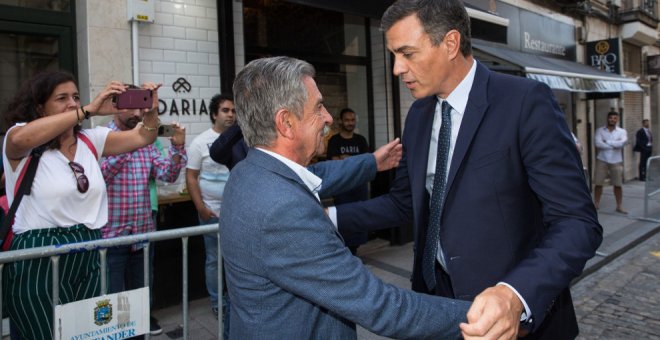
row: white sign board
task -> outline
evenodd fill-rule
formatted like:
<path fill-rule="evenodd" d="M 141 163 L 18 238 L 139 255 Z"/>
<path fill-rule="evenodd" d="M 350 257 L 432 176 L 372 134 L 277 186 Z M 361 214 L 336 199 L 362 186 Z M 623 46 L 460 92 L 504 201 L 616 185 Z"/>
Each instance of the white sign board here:
<path fill-rule="evenodd" d="M 55 339 L 68 340 L 124 339 L 143 334 L 148 333 L 150 312 L 149 303 L 149 287 L 144 287 L 139 289 L 106 295 L 56 306 L 55 313 L 57 328 Z"/>

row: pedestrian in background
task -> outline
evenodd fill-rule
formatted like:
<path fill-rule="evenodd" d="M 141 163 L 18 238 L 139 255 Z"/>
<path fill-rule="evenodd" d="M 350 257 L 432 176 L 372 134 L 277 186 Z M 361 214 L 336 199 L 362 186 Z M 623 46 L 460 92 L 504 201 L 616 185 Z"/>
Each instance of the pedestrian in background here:
<path fill-rule="evenodd" d="M 187 189 L 196 208 L 200 225 L 211 224 L 217 224 L 220 210 L 222 204 L 224 188 L 229 176 L 229 169 L 225 166 L 216 162 L 210 158 L 209 152 L 211 146 L 227 129 L 235 124 L 235 110 L 232 96 L 227 94 L 218 94 L 211 99 L 209 107 L 212 127 L 198 135 L 192 142 L 188 149 L 189 160 L 186 172 L 186 181 Z M 217 318 L 218 312 L 218 262 L 220 258 L 217 245 L 218 241 L 216 232 L 203 235 L 205 251 L 205 275 L 206 285 L 211 301 L 211 310 Z M 229 318 L 229 303 L 225 289 L 222 294 L 224 338 L 228 340 Z"/>
<path fill-rule="evenodd" d="M 82 122 L 92 116 L 111 115 L 119 112 L 112 104 L 112 97 L 126 91 L 126 85 L 116 81 L 109 82 L 89 105 L 81 105 L 79 92 L 73 75 L 59 71 L 39 73 L 24 83 L 9 104 L 5 117 L 10 128 L 5 139 L 3 151 L 8 201 L 11 206 L 15 196 L 15 186 L 29 156 L 38 149 L 43 152 L 39 161 L 30 194 L 24 196 L 16 212 L 13 227 L 15 235 L 10 249 L 15 250 L 96 240 L 101 238 L 100 229 L 108 221 L 108 200 L 106 187 L 97 157 L 122 154 L 150 144 L 156 139 L 158 93 L 159 84 L 147 83 L 142 87 L 153 92 L 153 107 L 144 110 L 144 119 L 139 128 L 126 131 L 112 131 L 107 128 L 81 129 Z M 53 312 L 51 297 L 52 285 L 50 257 L 8 263 L 3 272 L 3 291 L 6 310 L 22 339 L 51 339 Z M 94 297 L 101 294 L 99 252 L 91 251 L 61 255 L 59 265 L 59 281 L 60 300 L 53 303 L 62 304 Z"/>
<path fill-rule="evenodd" d="M 648 119 L 644 119 L 642 122 L 642 127 L 637 131 L 635 145 L 633 150 L 640 153 L 639 168 L 639 181 L 646 181 L 647 160 L 651 157 L 652 153 L 652 147 L 653 139 Z"/>
<path fill-rule="evenodd" d="M 607 115 L 607 121 L 606 125 L 597 129 L 595 133 L 595 145 L 597 150 L 596 165 L 594 179 L 594 203 L 597 210 L 599 208 L 604 182 L 608 176 L 612 185 L 616 203 L 616 211 L 623 214 L 628 214 L 624 208 L 622 202 L 623 162 L 623 148 L 627 142 L 627 132 L 618 126 L 619 118 L 619 114 L 614 111 L 610 111 Z"/>
<path fill-rule="evenodd" d="M 333 135 L 328 141 L 327 146 L 326 156 L 328 160 L 338 160 L 369 152 L 369 146 L 365 137 L 354 132 L 357 122 L 357 115 L 351 108 L 345 108 L 340 111 L 339 118 L 339 132 Z M 358 201 L 362 201 L 368 199 L 368 183 L 363 184 L 349 191 L 338 194 L 333 197 L 333 201 L 335 205 Z M 364 232 L 346 233 L 339 231 L 346 245 L 354 256 L 356 255 L 358 247 L 368 241 L 368 233 Z"/>
<path fill-rule="evenodd" d="M 106 157 L 100 163 L 109 198 L 109 216 L 107 225 L 102 228 L 103 238 L 142 234 L 157 231 L 152 214 L 152 203 L 149 183 L 151 178 L 171 183 L 175 182 L 187 160 L 185 146 L 185 128 L 174 122 L 173 126 L 175 131 L 174 136 L 170 138 L 169 152 L 167 156 L 162 155 L 154 143 L 129 152 Z M 144 287 L 144 260 L 143 243 L 109 248 L 107 254 L 108 284 L 108 294 Z M 135 129 L 144 118 L 141 109 L 125 109 L 115 114 L 108 126 L 112 131 L 130 131 Z M 155 248 L 152 244 L 149 250 L 149 270 L 150 304 L 152 303 L 153 277 L 153 259 Z M 155 318 L 150 317 L 150 335 L 162 334 L 162 329 Z M 154 124 L 147 128 L 157 128 L 159 124 Z M 156 131 L 150 132 L 156 136 Z"/>

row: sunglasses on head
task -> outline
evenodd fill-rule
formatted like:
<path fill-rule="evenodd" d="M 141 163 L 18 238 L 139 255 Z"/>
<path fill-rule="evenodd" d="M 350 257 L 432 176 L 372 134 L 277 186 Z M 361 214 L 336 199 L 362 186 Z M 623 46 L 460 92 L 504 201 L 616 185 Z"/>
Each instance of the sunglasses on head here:
<path fill-rule="evenodd" d="M 68 163 L 74 174 L 76 178 L 77 184 L 77 190 L 81 193 L 86 193 L 89 188 L 89 182 L 87 176 L 85 175 L 83 166 L 73 161 L 71 161 Z"/>

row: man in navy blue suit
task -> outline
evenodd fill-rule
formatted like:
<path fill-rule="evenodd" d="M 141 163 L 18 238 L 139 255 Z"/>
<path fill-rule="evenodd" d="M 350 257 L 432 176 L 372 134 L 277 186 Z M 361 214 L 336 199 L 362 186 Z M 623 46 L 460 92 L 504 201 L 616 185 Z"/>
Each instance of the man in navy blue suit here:
<path fill-rule="evenodd" d="M 417 99 L 408 114 L 402 139 L 404 153 L 389 193 L 371 200 L 343 205 L 329 211 L 341 230 L 370 230 L 410 224 L 414 225 L 415 247 L 412 287 L 416 291 L 474 301 L 468 313 L 468 324 L 461 324 L 463 336 L 468 339 L 478 336 L 505 339 L 526 335 L 535 339 L 571 339 L 577 336 L 578 328 L 569 288 L 571 280 L 579 275 L 602 241 L 602 230 L 583 175 L 581 161 L 561 111 L 549 87 L 533 80 L 490 72 L 486 67 L 472 58 L 469 18 L 461 0 L 402 0 L 395 3 L 387 10 L 381 21 L 381 28 L 386 34 L 388 48 L 395 56 L 393 71 Z"/>

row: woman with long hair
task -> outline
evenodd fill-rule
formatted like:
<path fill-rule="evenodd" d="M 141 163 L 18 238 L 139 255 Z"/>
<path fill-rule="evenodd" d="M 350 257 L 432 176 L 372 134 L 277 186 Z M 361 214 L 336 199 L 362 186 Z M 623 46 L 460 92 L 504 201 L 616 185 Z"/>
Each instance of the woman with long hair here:
<path fill-rule="evenodd" d="M 24 196 L 16 212 L 13 227 L 14 237 L 9 248 L 13 250 L 101 239 L 100 228 L 106 224 L 108 215 L 106 187 L 98 162 L 98 157 L 128 152 L 152 143 L 157 138 L 158 116 L 158 84 L 146 83 L 142 87 L 152 91 L 153 101 L 151 108 L 145 109 L 144 121 L 135 128 L 127 131 L 112 131 L 105 127 L 81 129 L 82 122 L 92 116 L 110 115 L 120 112 L 113 103 L 113 97 L 126 91 L 127 86 L 117 81 L 110 82 L 89 104 L 81 105 L 79 92 L 74 77 L 66 72 L 54 71 L 38 74 L 24 84 L 9 104 L 5 117 L 9 127 L 4 143 L 3 156 L 8 201 L 11 206 L 18 179 L 30 155 L 36 152 L 41 153 L 30 194 Z M 51 267 L 49 258 L 13 262 L 6 267 L 4 289 L 6 310 L 21 339 L 48 339 L 52 338 Z M 61 304 L 97 296 L 100 292 L 100 268 L 98 251 L 89 251 L 60 256 L 59 282 Z"/>

